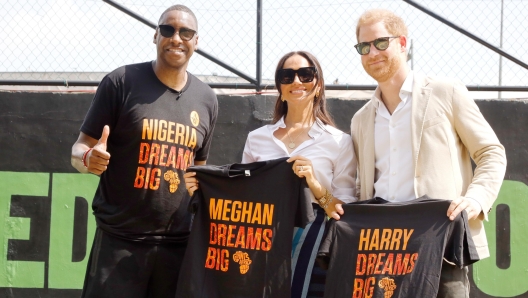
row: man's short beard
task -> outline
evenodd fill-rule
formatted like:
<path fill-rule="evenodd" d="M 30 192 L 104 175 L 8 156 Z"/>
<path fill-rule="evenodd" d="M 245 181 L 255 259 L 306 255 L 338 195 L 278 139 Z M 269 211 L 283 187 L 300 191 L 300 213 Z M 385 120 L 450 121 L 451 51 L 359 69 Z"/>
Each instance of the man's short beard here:
<path fill-rule="evenodd" d="M 367 73 L 378 82 L 384 82 L 388 80 L 393 77 L 396 72 L 400 69 L 401 65 L 400 57 L 396 56 L 392 56 L 386 60 L 387 65 L 381 68 L 380 68 L 373 70 L 368 66 L 363 65 Z"/>

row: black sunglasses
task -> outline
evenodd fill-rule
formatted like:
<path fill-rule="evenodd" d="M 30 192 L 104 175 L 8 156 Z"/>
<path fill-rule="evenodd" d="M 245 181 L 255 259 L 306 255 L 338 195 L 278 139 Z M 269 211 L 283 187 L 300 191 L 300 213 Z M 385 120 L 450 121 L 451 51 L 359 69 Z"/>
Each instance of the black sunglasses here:
<path fill-rule="evenodd" d="M 360 55 L 365 55 L 370 53 L 371 44 L 373 44 L 376 49 L 380 51 L 384 51 L 385 50 L 389 47 L 390 43 L 390 39 L 397 38 L 399 38 L 399 36 L 395 36 L 393 37 L 381 37 L 369 42 L 363 42 L 359 43 L 354 46 Z"/>
<path fill-rule="evenodd" d="M 173 26 L 169 25 L 158 25 L 159 31 L 162 36 L 166 38 L 170 38 L 174 36 L 176 30 Z M 196 33 L 196 31 L 191 29 L 185 28 L 180 28 L 178 32 L 179 35 L 182 40 L 188 41 L 192 39 Z"/>
<path fill-rule="evenodd" d="M 312 82 L 314 79 L 317 72 L 315 67 L 303 67 L 296 70 L 292 69 L 280 69 L 277 74 L 278 79 L 281 84 L 291 84 L 294 82 L 296 73 L 298 75 L 300 82 L 305 83 Z"/>

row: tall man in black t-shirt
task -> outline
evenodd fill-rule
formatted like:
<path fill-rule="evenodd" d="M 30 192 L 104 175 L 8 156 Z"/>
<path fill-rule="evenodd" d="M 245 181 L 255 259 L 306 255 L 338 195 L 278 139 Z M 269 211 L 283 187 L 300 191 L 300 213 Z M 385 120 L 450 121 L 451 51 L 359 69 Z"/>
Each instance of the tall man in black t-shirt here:
<path fill-rule="evenodd" d="M 82 126 L 79 137 L 72 148 L 71 163 L 79 172 L 100 175 L 100 182 L 93 201 L 93 211 L 98 225 L 88 265 L 82 297 L 174 297 L 180 268 L 186 246 L 192 220 L 187 208 L 190 198 L 184 184 L 183 173 L 188 166 L 205 164 L 210 146 L 218 108 L 216 96 L 210 88 L 186 71 L 189 60 L 198 45 L 197 19 L 190 9 L 182 5 L 176 5 L 168 8 L 160 17 L 154 38 L 157 49 L 157 58 L 153 61 L 120 67 L 107 75 L 101 82 Z"/>

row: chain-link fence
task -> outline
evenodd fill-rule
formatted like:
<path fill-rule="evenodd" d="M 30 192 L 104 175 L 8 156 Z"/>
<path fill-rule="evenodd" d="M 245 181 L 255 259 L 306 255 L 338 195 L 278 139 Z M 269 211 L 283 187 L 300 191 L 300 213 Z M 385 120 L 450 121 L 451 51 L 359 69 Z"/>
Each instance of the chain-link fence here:
<path fill-rule="evenodd" d="M 360 14 L 369 8 L 387 8 L 402 16 L 408 25 L 412 47 L 410 65 L 419 72 L 459 78 L 468 85 L 493 86 L 528 86 L 528 70 L 512 62 L 410 5 L 402 1 L 357 0 L 353 1 L 317 0 L 262 0 L 262 81 L 271 85 L 276 64 L 282 55 L 293 50 L 305 50 L 313 53 L 321 62 L 327 84 L 350 85 L 370 85 L 376 83 L 363 71 L 359 56 L 353 47 L 356 42 L 355 25 Z M 106 73 L 122 65 L 155 59 L 156 54 L 153 42 L 153 29 L 100 0 L 3 0 L 0 5 L 0 80 L 65 80 L 98 81 Z M 179 2 L 194 10 L 199 22 L 199 48 L 243 73 L 256 78 L 257 64 L 257 1 L 239 0 L 186 0 Z M 415 0 L 420 4 L 526 63 L 528 62 L 528 49 L 524 41 L 528 39 L 527 21 L 528 15 L 528 0 Z M 189 71 L 209 82 L 247 82 L 235 74 L 195 53 L 189 65 Z M 175 1 L 115 0 L 120 4 L 156 24 L 161 13 Z"/>

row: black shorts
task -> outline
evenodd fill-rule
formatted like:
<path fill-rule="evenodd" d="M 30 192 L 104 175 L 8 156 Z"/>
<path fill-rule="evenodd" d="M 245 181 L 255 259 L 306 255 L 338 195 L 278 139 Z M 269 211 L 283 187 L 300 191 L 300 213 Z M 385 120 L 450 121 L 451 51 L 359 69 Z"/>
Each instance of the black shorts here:
<path fill-rule="evenodd" d="M 113 298 L 124 297 L 129 298 L 158 297 L 163 298 L 175 296 L 178 277 L 185 251 L 186 245 L 169 243 L 165 244 L 154 244 L 123 240 L 104 232 L 97 228 L 88 263 L 83 290 L 81 297 Z"/>

